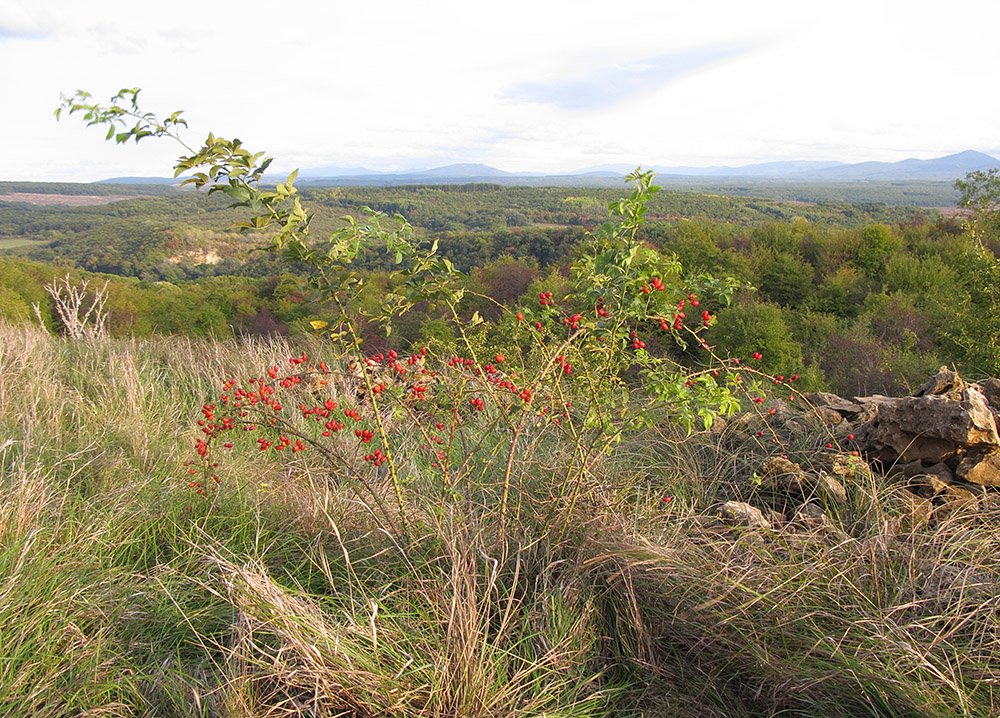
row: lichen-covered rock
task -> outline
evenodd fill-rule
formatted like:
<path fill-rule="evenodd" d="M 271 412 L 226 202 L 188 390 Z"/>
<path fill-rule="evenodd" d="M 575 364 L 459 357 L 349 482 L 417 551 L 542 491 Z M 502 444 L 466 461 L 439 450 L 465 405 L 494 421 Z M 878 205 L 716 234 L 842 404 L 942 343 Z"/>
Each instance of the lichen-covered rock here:
<path fill-rule="evenodd" d="M 804 395 L 806 400 L 813 408 L 818 409 L 822 408 L 829 409 L 838 413 L 844 418 L 852 418 L 861 414 L 863 408 L 860 404 L 831 393 L 825 392 L 817 392 Z"/>
<path fill-rule="evenodd" d="M 729 522 L 758 528 L 771 529 L 773 525 L 763 514 L 760 510 L 744 502 L 734 501 L 728 501 L 719 508 L 719 517 Z"/>
<path fill-rule="evenodd" d="M 954 400 L 961 400 L 961 395 L 968 386 L 957 373 L 942 365 L 937 373 L 914 392 L 912 396 L 919 397 L 937 395 L 944 395 Z"/>
<path fill-rule="evenodd" d="M 872 471 L 868 463 L 859 457 L 842 453 L 837 453 L 829 456 L 829 473 L 846 485 L 855 485 L 859 483 L 866 485 L 871 485 L 873 481 Z"/>
<path fill-rule="evenodd" d="M 980 453 L 976 452 L 964 456 L 958 465 L 956 473 L 959 477 L 971 483 L 986 486 L 1000 486 L 1000 452 Z"/>
<path fill-rule="evenodd" d="M 820 423 L 825 426 L 836 426 L 840 424 L 844 421 L 844 417 L 838 412 L 828 407 L 815 407 L 809 414 L 810 418 L 814 418 Z"/>
<path fill-rule="evenodd" d="M 808 479 L 805 471 L 797 464 L 783 457 L 777 456 L 768 459 L 762 468 L 761 489 L 778 493 L 802 495 L 808 491 Z"/>
<path fill-rule="evenodd" d="M 858 436 L 859 443 L 864 449 L 884 453 L 887 448 L 893 452 L 904 462 L 933 460 L 940 461 L 954 454 L 960 449 L 977 449 L 985 451 L 1000 447 L 1000 441 L 995 420 L 983 395 L 973 387 L 967 387 L 961 393 L 959 401 L 940 395 L 900 398 L 881 397 L 873 401 L 874 417 L 864 425 Z"/>

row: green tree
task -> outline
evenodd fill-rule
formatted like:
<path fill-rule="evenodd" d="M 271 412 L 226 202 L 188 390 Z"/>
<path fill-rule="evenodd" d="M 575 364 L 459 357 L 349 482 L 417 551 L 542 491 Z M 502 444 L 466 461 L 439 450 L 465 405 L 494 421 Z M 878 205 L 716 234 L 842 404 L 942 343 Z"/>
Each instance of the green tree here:
<path fill-rule="evenodd" d="M 976 171 L 967 174 L 965 178 L 955 181 L 955 188 L 961 193 L 958 206 L 970 210 L 971 214 L 967 221 L 970 232 L 981 247 L 988 241 L 997 240 L 1000 235 L 1000 169 L 992 168 L 986 171 Z"/>
<path fill-rule="evenodd" d="M 813 291 L 814 270 L 811 265 L 790 254 L 784 252 L 766 251 L 759 254 L 756 263 L 760 268 L 758 272 L 758 288 L 762 295 L 770 301 L 785 307 L 800 307 Z"/>
<path fill-rule="evenodd" d="M 882 224 L 868 225 L 859 231 L 852 258 L 853 263 L 872 279 L 879 279 L 883 274 L 887 263 L 892 256 L 902 248 L 902 240 L 892 232 L 888 226 Z"/>
<path fill-rule="evenodd" d="M 747 361 L 757 352 L 764 356 L 753 365 L 765 372 L 788 374 L 799 371 L 803 366 L 802 347 L 793 338 L 780 308 L 769 304 L 736 304 L 719 312 L 716 324 L 710 329 L 707 338 L 710 343 L 715 345 L 718 353 Z"/>

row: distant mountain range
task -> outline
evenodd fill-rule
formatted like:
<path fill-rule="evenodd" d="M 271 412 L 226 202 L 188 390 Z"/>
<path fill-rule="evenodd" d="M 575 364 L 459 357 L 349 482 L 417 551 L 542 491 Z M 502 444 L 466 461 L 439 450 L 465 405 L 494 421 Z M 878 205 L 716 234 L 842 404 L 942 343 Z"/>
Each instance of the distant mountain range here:
<path fill-rule="evenodd" d="M 897 162 L 865 162 L 852 164 L 830 161 L 784 161 L 760 163 L 736 167 L 723 166 L 709 167 L 659 166 L 647 167 L 663 177 L 788 180 L 792 181 L 859 182 L 913 180 L 954 181 L 973 171 L 1000 168 L 1000 160 L 990 155 L 971 150 L 928 160 L 908 159 Z M 428 169 L 415 169 L 396 172 L 380 172 L 363 168 L 322 167 L 301 169 L 298 184 L 314 186 L 323 185 L 379 185 L 493 182 L 508 185 L 562 186 L 618 184 L 635 167 L 624 165 L 602 165 L 560 175 L 526 172 L 511 173 L 484 164 L 464 163 Z M 176 184 L 180 181 L 172 178 L 118 177 L 101 181 L 105 183 L 161 183 Z"/>

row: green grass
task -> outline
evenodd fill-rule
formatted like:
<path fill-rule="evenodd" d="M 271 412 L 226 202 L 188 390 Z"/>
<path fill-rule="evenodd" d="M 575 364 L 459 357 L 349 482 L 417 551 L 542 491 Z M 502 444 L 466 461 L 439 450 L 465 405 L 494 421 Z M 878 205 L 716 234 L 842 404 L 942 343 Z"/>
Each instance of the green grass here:
<path fill-rule="evenodd" d="M 547 499 L 550 477 L 575 459 L 571 441 L 544 438 L 513 467 L 516 518 L 503 531 L 491 502 L 503 461 L 488 462 L 479 479 L 483 490 L 467 502 L 447 502 L 415 462 L 400 459 L 411 538 L 405 545 L 370 500 L 362 501 L 348 469 L 304 451 L 293 458 L 255 451 L 248 436 L 220 467 L 221 489 L 207 502 L 187 488 L 200 407 L 218 393 L 221 377 L 252 375 L 294 353 L 285 344 L 196 342 L 184 339 L 63 341 L 29 328 L 0 327 L 0 630 L 0 714 L 7 716 L 725 716 L 994 716 L 1000 713 L 1000 554 L 996 550 L 1000 511 L 996 504 L 913 531 L 899 528 L 902 509 L 881 477 L 864 474 L 849 488 L 849 505 L 828 528 L 795 532 L 726 529 L 710 520 L 719 499 L 756 497 L 748 471 L 762 462 L 767 448 L 737 434 L 690 437 L 651 431 L 627 440 L 582 477 L 578 501 Z M 389 484 L 376 481 L 371 488 L 392 503 Z M 484 438 L 483 455 L 504 455 Z M 811 445 L 803 440 L 798 456 L 806 462 Z M 407 430 L 389 420 L 390 433 Z"/>
<path fill-rule="evenodd" d="M 0 238 L 0 251 L 10 250 L 19 248 L 28 247 L 39 248 L 47 246 L 50 242 L 23 238 Z"/>

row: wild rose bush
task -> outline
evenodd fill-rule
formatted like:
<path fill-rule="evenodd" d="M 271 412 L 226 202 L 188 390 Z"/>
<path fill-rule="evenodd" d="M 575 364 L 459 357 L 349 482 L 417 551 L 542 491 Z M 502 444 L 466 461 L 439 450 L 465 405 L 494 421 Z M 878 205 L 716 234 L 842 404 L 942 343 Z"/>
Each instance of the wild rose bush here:
<path fill-rule="evenodd" d="M 310 236 L 310 214 L 299 201 L 293 175 L 269 192 L 259 183 L 271 160 L 247 151 L 239 141 L 208 136 L 203 146 L 178 159 L 176 174 L 195 171 L 184 183 L 224 193 L 251 214 L 240 230 L 272 232 L 268 250 L 312 270 L 308 284 L 333 321 L 313 321 L 313 328 L 330 339 L 330 358 L 289 357 L 289 368 L 268 367 L 248 379 L 225 378 L 220 396 L 203 407 L 197 451 L 204 468 L 190 484 L 198 492 L 209 496 L 222 479 L 218 451 L 239 448 L 293 454 L 307 450 L 320 456 L 334 480 L 356 489 L 398 531 L 408 534 L 407 494 L 418 490 L 478 511 L 499 511 L 501 527 L 506 527 L 512 504 L 531 499 L 576 503 L 599 461 L 628 433 L 668 420 L 692 431 L 738 409 L 740 396 L 762 399 L 760 371 L 714 354 L 701 333 L 714 322 L 713 310 L 730 302 L 737 283 L 708 276 L 686 278 L 679 263 L 643 243 L 640 234 L 649 199 L 657 190 L 648 171 L 631 174 L 632 194 L 610 205 L 610 220 L 593 233 L 571 272 L 569 293 L 540 292 L 537 305 L 511 310 L 500 306 L 501 318 L 495 325 L 461 311 L 467 280 L 436 247 L 419 242 L 407 220 L 367 210 L 366 222 L 345 216 L 345 226 L 324 241 Z M 351 265 L 360 254 L 383 250 L 396 266 L 377 310 L 363 319 L 380 321 L 388 334 L 394 320 L 421 302 L 437 309 L 454 328 L 456 340 L 448 355 L 439 346 L 402 357 L 393 353 L 361 356 L 358 301 L 365 280 Z M 88 124 L 105 125 L 116 142 L 167 136 L 181 141 L 177 131 L 187 123 L 175 112 L 163 121 L 138 109 L 136 89 L 117 94 L 108 105 L 92 104 L 86 92 L 65 99 L 59 111 L 81 112 Z M 693 371 L 673 357 L 695 348 L 702 353 L 701 367 Z"/>

